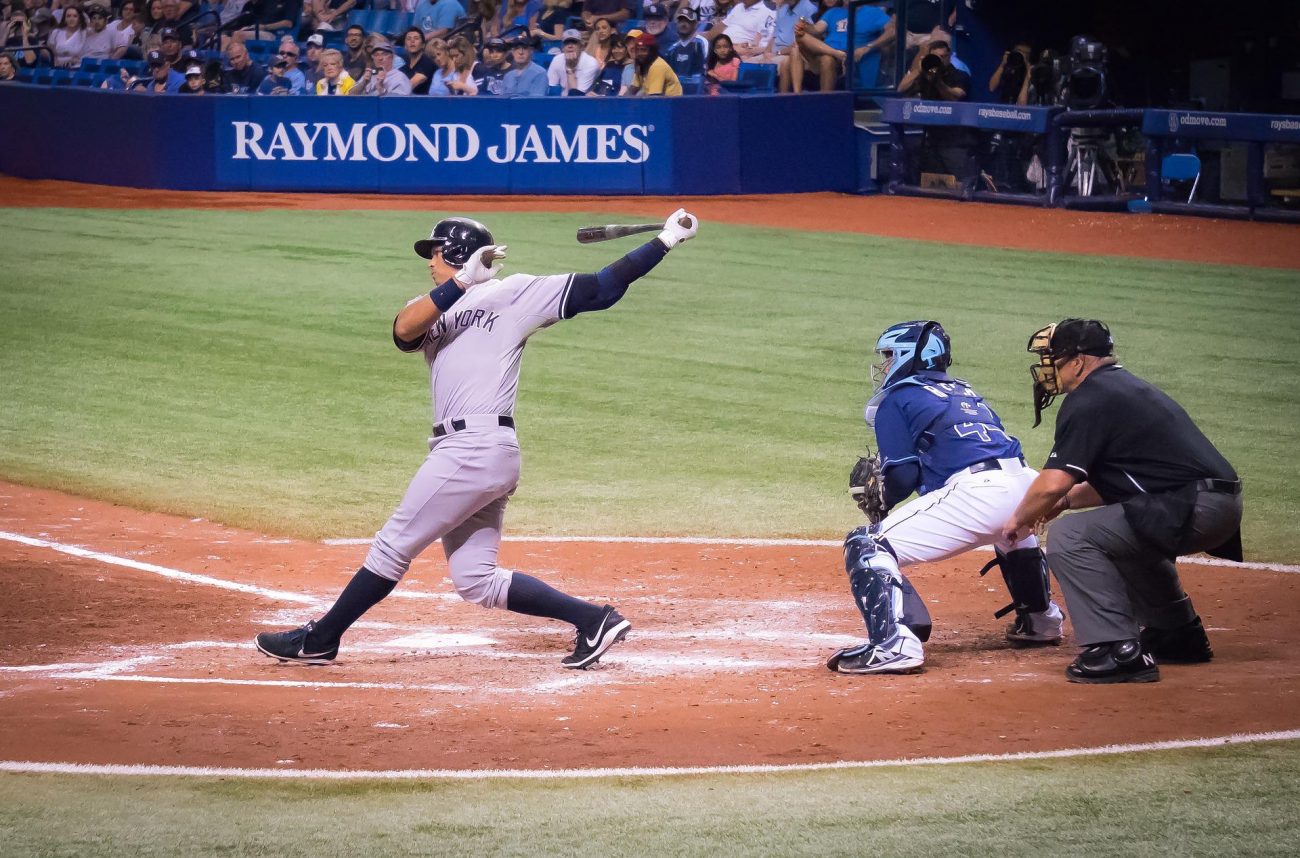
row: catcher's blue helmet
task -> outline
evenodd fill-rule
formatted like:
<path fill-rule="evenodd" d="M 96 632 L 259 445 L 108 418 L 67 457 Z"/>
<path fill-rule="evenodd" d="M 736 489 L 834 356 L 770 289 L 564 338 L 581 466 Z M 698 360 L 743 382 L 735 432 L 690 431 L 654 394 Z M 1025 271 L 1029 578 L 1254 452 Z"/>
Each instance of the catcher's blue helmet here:
<path fill-rule="evenodd" d="M 939 322 L 931 320 L 917 320 L 896 324 L 885 330 L 878 339 L 874 350 L 881 359 L 872 366 L 873 390 L 878 391 L 886 390 L 901 380 L 923 370 L 944 371 L 951 365 L 952 357 L 950 339 Z"/>

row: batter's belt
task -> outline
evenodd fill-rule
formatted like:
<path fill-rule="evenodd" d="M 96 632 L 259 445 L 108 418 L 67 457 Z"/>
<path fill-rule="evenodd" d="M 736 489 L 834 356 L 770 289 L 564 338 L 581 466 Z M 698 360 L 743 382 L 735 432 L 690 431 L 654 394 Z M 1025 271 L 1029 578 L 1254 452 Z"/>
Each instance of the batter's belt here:
<path fill-rule="evenodd" d="M 468 415 L 464 418 L 453 418 L 434 425 L 432 432 L 434 438 L 440 438 L 452 433 L 462 431 L 468 427 L 479 428 L 488 428 L 492 426 L 514 428 L 515 424 L 513 417 L 506 415 Z"/>

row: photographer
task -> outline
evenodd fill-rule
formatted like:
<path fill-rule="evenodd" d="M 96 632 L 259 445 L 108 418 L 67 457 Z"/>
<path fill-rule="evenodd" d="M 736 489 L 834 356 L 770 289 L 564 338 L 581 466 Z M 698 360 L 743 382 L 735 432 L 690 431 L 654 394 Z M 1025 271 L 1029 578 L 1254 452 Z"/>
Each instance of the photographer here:
<path fill-rule="evenodd" d="M 910 69 L 898 86 L 898 93 L 928 100 L 965 101 L 971 88 L 970 76 L 951 65 L 951 49 L 947 41 L 935 39 L 930 41 L 918 51 Z"/>
<path fill-rule="evenodd" d="M 1004 52 L 1001 62 L 990 78 L 988 87 L 995 95 L 999 103 L 1026 106 L 1029 102 L 1030 70 L 1032 66 L 1032 48 L 1027 42 L 1018 42 L 1012 50 Z"/>
<path fill-rule="evenodd" d="M 373 66 L 366 69 L 348 95 L 391 95 L 408 96 L 412 94 L 410 79 L 399 70 L 394 70 L 394 49 L 387 41 L 375 43 L 371 49 L 371 59 Z"/>

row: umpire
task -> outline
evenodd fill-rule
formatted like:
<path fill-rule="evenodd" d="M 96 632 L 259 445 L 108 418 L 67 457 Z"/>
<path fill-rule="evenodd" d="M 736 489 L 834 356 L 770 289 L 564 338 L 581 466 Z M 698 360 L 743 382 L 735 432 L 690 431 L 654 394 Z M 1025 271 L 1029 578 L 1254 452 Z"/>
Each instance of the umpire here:
<path fill-rule="evenodd" d="M 1054 446 L 1042 470 L 1004 528 L 1004 539 L 1024 534 L 1039 520 L 1051 520 L 1065 510 L 1094 508 L 1059 520 L 1051 527 L 1047 552 L 1050 567 L 1058 578 L 1082 653 L 1066 670 L 1068 680 L 1083 683 L 1158 682 L 1157 661 L 1205 662 L 1213 656 L 1202 622 L 1181 585 L 1174 561 L 1177 556 L 1203 551 L 1240 562 L 1241 484 L 1235 471 L 1178 404 L 1158 388 L 1126 371 L 1115 359 L 1113 341 L 1106 325 L 1097 320 L 1067 319 L 1034 332 L 1027 349 L 1040 359 L 1031 369 L 1034 385 L 1036 423 L 1057 394 L 1067 395 L 1057 415 Z"/>

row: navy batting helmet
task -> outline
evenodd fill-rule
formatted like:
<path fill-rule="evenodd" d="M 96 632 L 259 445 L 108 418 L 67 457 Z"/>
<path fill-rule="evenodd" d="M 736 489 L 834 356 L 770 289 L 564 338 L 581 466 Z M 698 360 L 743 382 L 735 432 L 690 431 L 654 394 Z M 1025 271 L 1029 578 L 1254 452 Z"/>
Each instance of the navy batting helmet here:
<path fill-rule="evenodd" d="M 416 241 L 414 247 L 416 253 L 426 259 L 431 259 L 434 251 L 441 248 L 444 261 L 452 265 L 463 266 L 475 251 L 494 242 L 491 234 L 484 225 L 471 219 L 455 217 L 441 220 L 434 227 L 428 239 Z"/>

